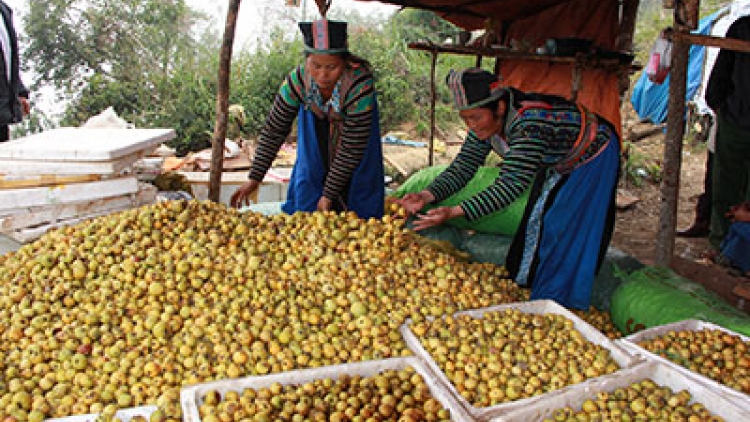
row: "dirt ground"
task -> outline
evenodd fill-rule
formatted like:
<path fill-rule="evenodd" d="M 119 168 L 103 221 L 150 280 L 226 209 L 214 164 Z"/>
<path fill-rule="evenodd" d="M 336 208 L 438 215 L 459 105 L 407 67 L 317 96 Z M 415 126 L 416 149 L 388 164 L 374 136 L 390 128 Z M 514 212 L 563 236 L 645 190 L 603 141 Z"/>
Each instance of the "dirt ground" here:
<path fill-rule="evenodd" d="M 630 198 L 635 202 L 630 206 L 618 208 L 614 235 L 611 246 L 619 249 L 647 265 L 654 264 L 660 216 L 661 189 L 658 181 L 646 176 L 636 182 L 622 174 L 618 192 L 621 197 Z M 710 246 L 706 238 L 689 239 L 677 237 L 675 241 L 674 258 L 671 268 L 683 277 L 700 283 L 717 293 L 731 304 L 747 312 L 750 308 L 741 295 L 750 292 L 750 279 L 733 275 L 730 271 L 711 262 L 704 257 Z M 705 168 L 706 150 L 704 144 L 694 145 L 687 143 L 683 152 L 677 222 L 677 230 L 689 227 L 693 220 L 697 196 L 702 192 Z M 648 174 L 649 169 L 659 168 L 663 156 L 664 132 L 630 143 L 630 163 L 634 164 L 630 171 Z M 385 160 L 403 174 L 409 174 L 428 165 L 428 148 L 388 145 L 384 145 Z M 460 132 L 447 139 L 448 145 L 442 140 L 437 140 L 433 163 L 437 164 L 448 163 L 461 147 L 453 143 L 463 138 Z M 638 122 L 632 112 L 625 110 L 623 114 L 623 132 L 626 139 L 632 134 L 647 131 L 653 125 Z M 400 138 L 427 142 L 423 139 L 408 138 L 408 129 L 398 134 Z"/>

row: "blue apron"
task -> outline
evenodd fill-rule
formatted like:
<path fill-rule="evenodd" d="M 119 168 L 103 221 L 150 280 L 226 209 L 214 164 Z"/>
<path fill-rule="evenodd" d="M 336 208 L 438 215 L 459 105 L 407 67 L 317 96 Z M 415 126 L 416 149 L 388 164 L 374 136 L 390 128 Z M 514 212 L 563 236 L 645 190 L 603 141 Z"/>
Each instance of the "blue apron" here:
<path fill-rule="evenodd" d="M 292 214 L 297 211 L 316 211 L 319 199 L 321 198 L 326 177 L 326 166 L 320 151 L 315 128 L 315 114 L 302 105 L 298 114 L 298 127 L 297 156 L 290 180 L 286 201 L 281 207 L 286 214 Z M 380 136 L 378 101 L 374 101 L 373 108 L 374 112 L 367 146 L 362 160 L 352 175 L 345 201 L 346 210 L 353 211 L 361 218 L 382 218 L 384 211 L 384 198 L 385 192 L 382 147 Z"/>

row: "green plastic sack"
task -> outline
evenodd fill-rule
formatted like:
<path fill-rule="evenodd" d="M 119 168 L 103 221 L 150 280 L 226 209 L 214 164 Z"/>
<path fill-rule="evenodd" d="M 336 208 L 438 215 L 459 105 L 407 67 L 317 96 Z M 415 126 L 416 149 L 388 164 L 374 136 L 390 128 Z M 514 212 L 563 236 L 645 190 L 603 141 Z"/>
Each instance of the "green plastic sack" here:
<path fill-rule="evenodd" d="M 473 221 L 469 221 L 463 217 L 450 219 L 447 224 L 458 228 L 474 230 L 483 233 L 513 236 L 521 221 L 528 198 L 529 190 L 527 189 L 518 199 L 503 210 Z M 468 183 L 466 187 L 451 197 L 438 204 L 429 206 L 425 210 L 439 206 L 454 206 L 482 191 L 492 184 L 498 178 L 500 167 L 481 167 L 473 179 Z M 412 175 L 393 195 L 400 198 L 406 194 L 419 192 L 428 186 L 440 173 L 446 169 L 448 165 L 442 165 L 424 168 Z"/>
<path fill-rule="evenodd" d="M 622 274 L 623 283 L 619 286 L 612 297 L 611 310 L 612 319 L 617 328 L 626 335 L 643 329 L 689 319 L 695 319 L 710 322 L 744 335 L 750 336 L 750 317 L 727 303 L 719 296 L 707 290 L 700 284 L 684 278 L 666 268 L 649 266 L 629 274 Z"/>

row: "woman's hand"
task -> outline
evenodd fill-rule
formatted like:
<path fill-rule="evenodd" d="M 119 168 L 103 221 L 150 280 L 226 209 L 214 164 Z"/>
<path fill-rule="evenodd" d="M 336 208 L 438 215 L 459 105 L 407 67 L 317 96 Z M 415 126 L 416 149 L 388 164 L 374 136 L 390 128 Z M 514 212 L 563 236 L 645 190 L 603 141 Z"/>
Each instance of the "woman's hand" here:
<path fill-rule="evenodd" d="M 430 227 L 439 226 L 449 219 L 459 217 L 464 215 L 463 209 L 459 206 L 454 206 L 450 207 L 440 207 L 429 210 L 427 213 L 418 215 L 413 224 L 414 231 L 419 231 Z"/>
<path fill-rule="evenodd" d="M 251 179 L 237 189 L 230 199 L 230 205 L 235 208 L 239 208 L 244 205 L 250 205 L 251 201 L 251 197 L 257 190 L 260 185 L 260 181 L 253 180 Z"/>
<path fill-rule="evenodd" d="M 405 195 L 401 198 L 395 201 L 404 208 L 408 215 L 412 215 L 415 214 L 424 208 L 424 206 L 431 202 L 435 199 L 433 195 L 427 190 L 416 193 L 409 193 Z"/>
<path fill-rule="evenodd" d="M 330 199 L 324 196 L 322 196 L 319 200 L 317 204 L 317 211 L 329 211 L 333 209 L 333 201 Z"/>

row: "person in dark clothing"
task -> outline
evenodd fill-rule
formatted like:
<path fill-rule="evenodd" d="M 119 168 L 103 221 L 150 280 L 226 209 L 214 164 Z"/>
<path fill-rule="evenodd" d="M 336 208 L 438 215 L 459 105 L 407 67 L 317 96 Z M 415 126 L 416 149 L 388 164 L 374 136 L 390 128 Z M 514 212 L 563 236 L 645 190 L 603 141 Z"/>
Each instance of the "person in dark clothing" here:
<path fill-rule="evenodd" d="M 706 102 L 714 111 L 717 117 L 717 131 L 713 170 L 713 186 L 710 242 L 712 247 L 718 251 L 731 223 L 727 216 L 733 206 L 750 199 L 750 118 L 750 54 L 726 49 L 722 49 L 713 68 L 706 91 Z M 736 20 L 727 31 L 726 37 L 750 42 L 750 15 Z"/>
<path fill-rule="evenodd" d="M 713 169 L 714 153 L 709 150 L 707 153 L 707 158 L 705 167 L 704 186 L 703 192 L 698 196 L 695 211 L 694 221 L 690 227 L 684 230 L 680 230 L 675 234 L 679 237 L 688 238 L 694 238 L 705 237 L 710 234 L 710 226 L 712 210 L 712 197 Z"/>
<path fill-rule="evenodd" d="M 4 2 L 0 0 L 0 14 L 3 22 L 0 26 L 0 48 L 1 52 L 0 59 L 0 142 L 8 141 L 10 137 L 9 125 L 21 122 L 24 116 L 28 114 L 30 109 L 28 101 L 29 91 L 21 81 L 19 69 L 19 57 L 17 37 L 13 24 L 12 9 Z"/>

